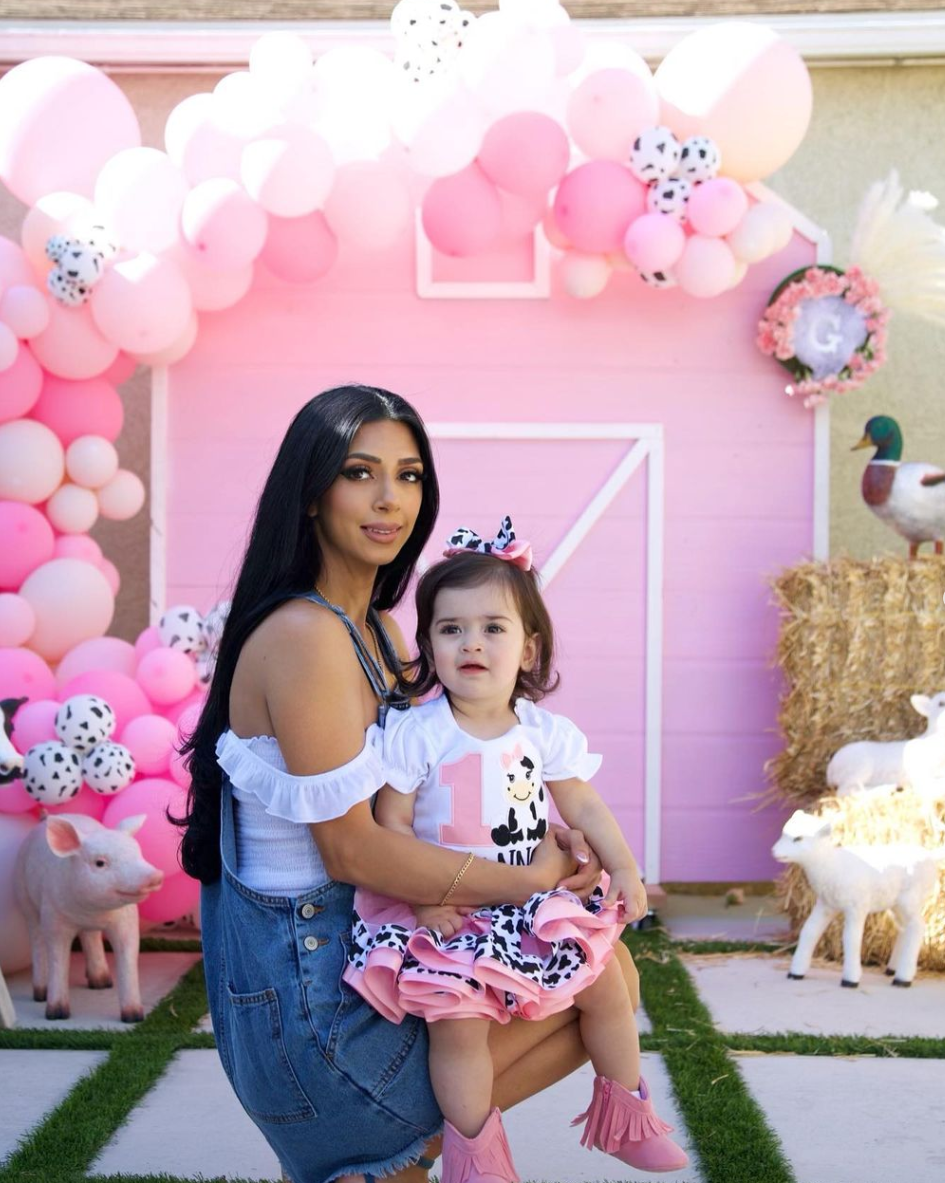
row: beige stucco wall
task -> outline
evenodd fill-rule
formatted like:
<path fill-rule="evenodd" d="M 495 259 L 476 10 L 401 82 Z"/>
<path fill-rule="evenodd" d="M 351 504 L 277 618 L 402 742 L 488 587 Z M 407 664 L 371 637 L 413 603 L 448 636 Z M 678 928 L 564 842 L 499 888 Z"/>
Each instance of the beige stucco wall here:
<path fill-rule="evenodd" d="M 945 109 L 945 66 L 823 68 L 812 70 L 815 99 L 813 121 L 804 144 L 786 167 L 768 181 L 769 185 L 832 234 L 835 262 L 846 264 L 851 232 L 860 199 L 870 183 L 896 166 L 908 188 L 927 188 L 945 198 L 945 138 L 941 134 Z M 886 551 L 902 552 L 905 544 L 872 516 L 860 500 L 859 479 L 868 452 L 849 452 L 869 415 L 884 412 L 898 418 L 905 436 L 905 457 L 945 464 L 945 397 L 940 390 L 945 367 L 945 330 L 901 317 L 892 324 L 888 365 L 861 391 L 837 400 L 831 412 L 831 549 L 864 557 Z M 112 633 L 132 639 L 148 622 L 148 507 L 132 522 L 99 524 L 93 533 L 123 574 Z M 163 127 L 169 111 L 188 94 L 211 89 L 217 78 L 200 74 L 147 76 L 115 75 L 139 114 L 145 143 L 163 148 Z M 122 389 L 126 413 L 125 427 L 118 444 L 123 464 L 150 481 L 149 381 L 147 372 L 141 370 Z M 23 209 L 4 189 L 0 193 L 0 233 L 17 239 Z"/>

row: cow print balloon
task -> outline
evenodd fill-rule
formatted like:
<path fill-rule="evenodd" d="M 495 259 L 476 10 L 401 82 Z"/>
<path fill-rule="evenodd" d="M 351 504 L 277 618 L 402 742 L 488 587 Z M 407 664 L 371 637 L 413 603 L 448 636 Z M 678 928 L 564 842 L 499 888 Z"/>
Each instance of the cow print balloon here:
<path fill-rule="evenodd" d="M 88 752 L 96 745 L 110 738 L 116 729 L 116 717 L 110 705 L 103 699 L 93 694 L 72 696 L 61 706 L 55 717 L 55 730 L 61 741 L 81 753 Z"/>
<path fill-rule="evenodd" d="M 82 786 L 82 770 L 80 756 L 73 749 L 58 741 L 46 741 L 32 746 L 26 753 L 22 774 L 25 790 L 36 801 L 46 805 L 58 805 L 75 797 Z"/>
<path fill-rule="evenodd" d="M 202 626 L 202 618 L 196 608 L 188 605 L 181 605 L 170 609 L 160 618 L 158 629 L 162 645 L 174 649 L 195 657 L 206 649 L 206 640 Z"/>
<path fill-rule="evenodd" d="M 671 178 L 649 186 L 646 197 L 647 210 L 651 213 L 660 213 L 674 217 L 681 222 L 687 222 L 687 208 L 692 189 L 690 182 L 682 178 Z"/>
<path fill-rule="evenodd" d="M 661 126 L 644 129 L 634 142 L 630 154 L 630 170 L 637 178 L 645 183 L 663 180 L 673 175 L 679 163 L 681 151 L 681 146 L 669 128 Z"/>
<path fill-rule="evenodd" d="M 117 793 L 126 787 L 134 780 L 136 768 L 133 756 L 127 747 L 117 743 L 106 741 L 95 746 L 87 753 L 82 761 L 82 773 L 85 783 L 96 792 L 103 795 L 111 795 Z"/>
<path fill-rule="evenodd" d="M 695 185 L 714 178 L 718 174 L 721 161 L 720 152 L 715 142 L 707 136 L 699 135 L 687 138 L 682 145 L 678 175 L 687 179 Z"/>

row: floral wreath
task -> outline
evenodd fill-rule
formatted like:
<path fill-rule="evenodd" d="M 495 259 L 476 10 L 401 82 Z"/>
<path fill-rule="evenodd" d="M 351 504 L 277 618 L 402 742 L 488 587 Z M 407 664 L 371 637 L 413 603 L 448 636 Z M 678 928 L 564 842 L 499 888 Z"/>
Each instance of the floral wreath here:
<path fill-rule="evenodd" d="M 831 395 L 856 390 L 886 361 L 886 326 L 891 313 L 879 297 L 879 284 L 854 265 L 846 271 L 823 265 L 798 270 L 786 277 L 774 291 L 758 327 L 757 345 L 761 351 L 775 358 L 797 380 L 786 388 L 788 395 L 802 395 L 805 408 L 825 403 Z"/>

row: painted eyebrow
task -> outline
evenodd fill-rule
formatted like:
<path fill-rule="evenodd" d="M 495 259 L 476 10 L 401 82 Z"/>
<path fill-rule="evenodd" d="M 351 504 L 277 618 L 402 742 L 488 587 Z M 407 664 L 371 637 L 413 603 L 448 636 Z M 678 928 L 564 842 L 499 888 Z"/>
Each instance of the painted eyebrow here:
<path fill-rule="evenodd" d="M 363 453 L 350 453 L 345 459 L 359 459 L 378 464 L 382 463 L 381 458 Z M 421 457 L 406 457 L 397 461 L 398 465 L 422 464 Z"/>

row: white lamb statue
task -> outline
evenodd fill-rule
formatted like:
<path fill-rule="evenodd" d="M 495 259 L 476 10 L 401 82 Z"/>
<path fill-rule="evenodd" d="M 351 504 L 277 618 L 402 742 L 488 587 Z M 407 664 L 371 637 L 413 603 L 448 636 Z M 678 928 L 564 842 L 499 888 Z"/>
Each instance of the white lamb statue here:
<path fill-rule="evenodd" d="M 887 788 L 911 788 L 924 795 L 934 797 L 945 795 L 945 690 L 932 696 L 917 694 L 911 696 L 910 701 L 915 710 L 928 719 L 926 731 L 915 738 L 897 741 L 858 741 L 844 745 L 832 756 L 826 771 L 827 782 L 841 796 L 870 789 Z"/>
<path fill-rule="evenodd" d="M 923 906 L 937 889 L 939 864 L 945 861 L 945 848 L 931 849 L 915 845 L 834 846 L 829 839 L 831 828 L 829 820 L 797 810 L 788 820 L 772 852 L 776 860 L 801 865 L 817 898 L 814 907 L 802 928 L 788 975 L 792 979 L 804 978 L 817 944 L 836 912 L 844 915 L 842 987 L 857 987 L 861 976 L 860 952 L 867 914 L 892 910 L 899 930 L 886 973 L 893 976 L 894 986 L 911 986 L 925 929 Z"/>

